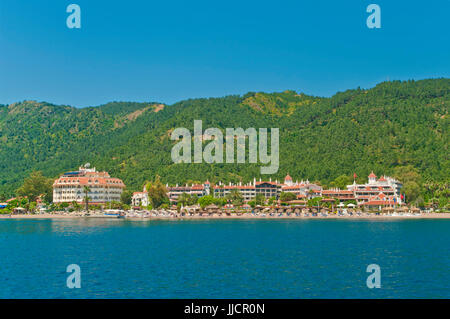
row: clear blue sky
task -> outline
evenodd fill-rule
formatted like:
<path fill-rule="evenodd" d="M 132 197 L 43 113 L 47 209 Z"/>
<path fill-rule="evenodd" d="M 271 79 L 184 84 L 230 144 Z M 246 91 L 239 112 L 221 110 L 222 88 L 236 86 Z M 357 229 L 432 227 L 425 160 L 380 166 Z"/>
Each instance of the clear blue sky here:
<path fill-rule="evenodd" d="M 224 1 L 152 1 L 55 0 L 39 1 L 12 0 L 0 2 L 0 103 L 4 104 L 29 99 L 82 107 L 102 104 L 111 101 L 155 101 L 171 103 L 188 98 L 241 94 L 250 91 L 279 91 L 290 89 L 314 95 L 327 96 L 346 89 L 360 87 L 367 88 L 387 79 L 418 79 L 450 76 L 450 0 L 408 1 L 395 0 L 301 1 L 230 0 Z M 66 8 L 71 2 L 80 5 L 82 13 L 82 28 L 78 30 L 66 28 Z M 381 29 L 368 29 L 366 25 L 366 8 L 371 2 L 381 6 Z"/>

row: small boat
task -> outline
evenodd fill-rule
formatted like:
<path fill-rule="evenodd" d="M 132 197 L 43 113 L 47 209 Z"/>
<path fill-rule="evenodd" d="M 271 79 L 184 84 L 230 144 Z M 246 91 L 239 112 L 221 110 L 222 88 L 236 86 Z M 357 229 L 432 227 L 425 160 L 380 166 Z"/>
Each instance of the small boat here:
<path fill-rule="evenodd" d="M 110 217 L 124 218 L 124 212 L 120 210 L 114 210 L 110 209 L 112 210 L 105 210 L 104 214 L 102 215 Z"/>

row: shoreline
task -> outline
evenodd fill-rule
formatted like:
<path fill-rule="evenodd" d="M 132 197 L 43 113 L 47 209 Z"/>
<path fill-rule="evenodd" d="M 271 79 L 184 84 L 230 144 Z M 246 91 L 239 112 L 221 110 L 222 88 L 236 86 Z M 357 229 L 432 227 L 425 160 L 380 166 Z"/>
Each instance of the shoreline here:
<path fill-rule="evenodd" d="M 382 215 L 346 216 L 247 216 L 243 215 L 239 216 L 180 216 L 176 217 L 166 216 L 138 217 L 131 217 L 119 218 L 112 216 L 96 215 L 92 216 L 78 216 L 70 215 L 48 214 L 26 215 L 0 215 L 0 220 L 7 219 L 23 220 L 42 219 L 114 219 L 140 221 L 161 220 L 219 220 L 229 219 L 254 220 L 283 220 L 290 219 L 294 220 L 311 219 L 318 219 L 323 220 L 327 219 L 334 220 L 355 220 L 378 219 L 385 219 L 389 220 L 400 219 L 450 219 L 450 213 L 426 213 L 428 214 L 396 216 Z"/>

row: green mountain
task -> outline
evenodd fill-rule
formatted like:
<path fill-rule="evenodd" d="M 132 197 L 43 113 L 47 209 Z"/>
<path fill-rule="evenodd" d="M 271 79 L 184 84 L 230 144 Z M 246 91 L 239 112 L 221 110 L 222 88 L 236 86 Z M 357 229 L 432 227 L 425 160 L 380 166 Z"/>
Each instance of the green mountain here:
<path fill-rule="evenodd" d="M 344 174 L 366 177 L 372 169 L 377 175 L 393 173 L 395 167 L 413 165 L 425 181 L 448 181 L 450 174 L 448 150 L 449 134 L 450 79 L 431 79 L 430 80 L 399 82 L 384 82 L 371 89 L 356 89 L 338 93 L 330 98 L 315 97 L 290 91 L 279 93 L 249 93 L 243 96 L 185 100 L 175 104 L 114 102 L 97 107 L 79 108 L 29 101 L 0 106 L 0 194 L 11 195 L 32 171 L 39 170 L 49 177 L 55 177 L 63 172 L 72 170 L 87 162 L 124 180 L 130 190 L 140 189 L 145 181 L 160 175 L 163 182 L 180 183 L 191 180 L 232 181 L 248 181 L 260 176 L 260 164 L 174 164 L 171 159 L 171 149 L 175 142 L 170 140 L 170 134 L 175 127 L 187 127 L 192 133 L 194 120 L 203 120 L 203 130 L 210 127 L 225 128 L 280 128 L 280 167 L 278 173 L 269 177 L 281 179 L 288 173 L 295 178 L 307 178 L 327 183 Z"/>

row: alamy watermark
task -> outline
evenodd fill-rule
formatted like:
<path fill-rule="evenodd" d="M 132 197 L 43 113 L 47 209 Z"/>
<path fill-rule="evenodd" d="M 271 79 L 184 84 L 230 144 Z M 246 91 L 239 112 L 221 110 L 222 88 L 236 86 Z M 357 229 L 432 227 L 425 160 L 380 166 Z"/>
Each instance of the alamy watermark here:
<path fill-rule="evenodd" d="M 81 288 L 81 269 L 79 265 L 75 264 L 71 264 L 67 266 L 66 271 L 67 273 L 71 273 L 67 278 L 66 283 L 67 287 L 71 289 L 76 288 Z"/>
<path fill-rule="evenodd" d="M 69 29 L 81 29 L 81 7 L 77 4 L 71 4 L 66 7 L 66 12 L 71 14 L 66 18 L 66 24 Z M 377 4 L 369 4 L 366 9 L 366 12 L 371 14 L 366 18 L 366 24 L 369 29 L 377 28 L 377 29 L 381 28 L 381 7 Z"/>
<path fill-rule="evenodd" d="M 371 264 L 367 266 L 366 272 L 370 273 L 372 274 L 367 277 L 366 283 L 367 287 L 371 289 L 376 288 L 381 288 L 381 270 L 379 265 L 375 264 Z"/>
<path fill-rule="evenodd" d="M 379 5 L 377 4 L 370 4 L 366 9 L 366 13 L 371 13 L 368 17 L 366 21 L 366 24 L 369 29 L 377 28 L 381 28 L 381 9 Z"/>
<path fill-rule="evenodd" d="M 246 140 L 248 140 L 248 163 L 258 163 L 258 152 L 259 154 L 259 162 L 269 166 L 262 166 L 260 169 L 261 174 L 272 174 L 277 173 L 279 166 L 279 128 L 270 128 L 270 155 L 268 145 L 268 128 L 259 128 L 259 132 L 254 128 L 249 128 L 245 130 L 241 128 L 225 128 L 225 135 L 226 152 L 225 163 L 246 163 Z M 174 145 L 171 152 L 171 156 L 174 163 L 202 163 L 203 161 L 207 163 L 224 163 L 224 137 L 222 131 L 217 128 L 208 128 L 203 132 L 201 120 L 194 120 L 194 133 L 193 138 L 189 129 L 183 128 L 176 128 L 171 134 L 171 140 L 182 140 Z M 211 140 L 203 149 L 203 141 Z M 235 142 L 236 140 L 237 158 L 235 158 Z M 192 138 L 194 142 L 193 151 L 192 153 Z"/>
<path fill-rule="evenodd" d="M 79 5 L 75 4 L 71 4 L 67 6 L 66 11 L 68 13 L 72 13 L 67 17 L 66 22 L 66 24 L 69 29 L 71 29 L 75 28 L 80 29 L 81 27 L 81 9 Z"/>

